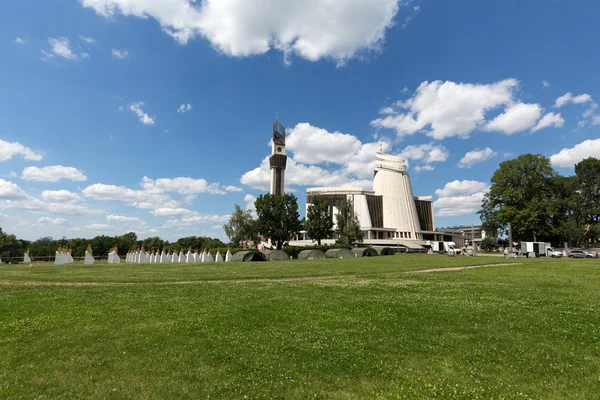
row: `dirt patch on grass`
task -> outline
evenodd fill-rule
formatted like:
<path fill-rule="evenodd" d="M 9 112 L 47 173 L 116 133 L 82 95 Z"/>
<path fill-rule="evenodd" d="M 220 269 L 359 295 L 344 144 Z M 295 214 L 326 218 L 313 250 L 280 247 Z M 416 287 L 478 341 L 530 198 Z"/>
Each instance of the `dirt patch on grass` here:
<path fill-rule="evenodd" d="M 359 277 L 364 274 L 348 274 L 348 275 L 313 276 L 305 277 L 273 278 L 224 279 L 210 279 L 187 281 L 159 282 L 63 282 L 41 281 L 0 281 L 0 286 L 48 286 L 71 287 L 110 287 L 125 286 L 148 285 L 157 285 L 161 286 L 170 285 L 218 284 L 228 283 L 233 284 L 262 283 L 294 282 L 332 280 L 347 278 Z M 501 264 L 486 264 L 471 266 L 466 266 L 439 268 L 433 268 L 418 270 L 391 272 L 387 272 L 375 275 L 391 275 L 414 274 L 444 272 L 451 272 L 474 269 L 493 267 L 499 267 L 515 265 L 522 265 L 519 263 L 505 263 Z M 365 274 L 372 274 L 372 272 L 366 272 Z"/>

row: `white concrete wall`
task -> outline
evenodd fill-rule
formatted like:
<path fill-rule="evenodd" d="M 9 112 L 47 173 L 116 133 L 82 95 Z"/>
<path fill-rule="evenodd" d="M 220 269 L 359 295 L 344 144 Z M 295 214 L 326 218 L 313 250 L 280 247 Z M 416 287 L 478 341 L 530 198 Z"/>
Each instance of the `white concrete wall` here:
<path fill-rule="evenodd" d="M 381 168 L 376 168 L 376 174 L 374 178 L 374 188 L 375 194 L 383 196 L 383 209 L 384 227 L 389 228 L 394 228 L 398 232 L 409 232 L 412 240 L 420 238 L 421 230 L 409 176 L 406 172 L 389 170 Z"/>

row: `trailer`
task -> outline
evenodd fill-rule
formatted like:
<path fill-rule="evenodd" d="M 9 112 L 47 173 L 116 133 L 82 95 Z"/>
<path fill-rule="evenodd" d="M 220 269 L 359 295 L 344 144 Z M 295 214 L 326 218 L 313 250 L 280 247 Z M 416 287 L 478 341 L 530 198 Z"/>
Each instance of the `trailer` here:
<path fill-rule="evenodd" d="M 562 257 L 562 252 L 554 250 L 549 242 L 521 242 L 521 252 L 528 257 L 531 255 L 535 255 L 535 257 Z"/>
<path fill-rule="evenodd" d="M 443 254 L 447 253 L 451 251 L 454 253 L 456 252 L 455 246 L 455 242 L 432 241 L 430 244 L 433 252 Z"/>

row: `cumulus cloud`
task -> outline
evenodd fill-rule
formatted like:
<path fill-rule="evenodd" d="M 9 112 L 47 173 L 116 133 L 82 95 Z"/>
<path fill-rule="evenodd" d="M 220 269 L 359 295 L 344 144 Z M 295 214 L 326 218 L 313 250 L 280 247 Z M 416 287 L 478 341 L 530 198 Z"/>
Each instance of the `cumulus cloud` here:
<path fill-rule="evenodd" d="M 436 169 L 432 166 L 430 165 L 426 165 L 420 166 L 418 165 L 414 167 L 414 169 L 417 173 L 422 172 L 429 172 L 434 170 Z"/>
<path fill-rule="evenodd" d="M 48 41 L 50 45 L 50 50 L 42 50 L 42 54 L 44 55 L 43 59 L 47 60 L 56 57 L 61 57 L 68 60 L 77 60 L 78 58 L 77 54 L 74 53 L 70 46 L 70 42 L 68 38 L 64 37 L 60 37 L 56 38 L 49 38 Z"/>
<path fill-rule="evenodd" d="M 437 145 L 434 143 L 427 143 L 429 144 L 413 145 L 406 146 L 399 154 L 400 157 L 415 161 L 420 161 L 426 164 L 437 162 L 445 162 L 449 155 L 449 152 L 447 148 L 441 145 Z M 424 170 L 422 166 L 420 170 Z"/>
<path fill-rule="evenodd" d="M 16 38 L 15 39 L 15 43 L 18 45 L 25 45 L 27 43 L 27 39 L 22 38 L 18 37 Z"/>
<path fill-rule="evenodd" d="M 456 180 L 446 184 L 444 188 L 436 190 L 435 194 L 439 197 L 434 203 L 435 215 L 440 217 L 451 216 L 457 216 L 471 214 L 475 213 L 480 210 L 483 199 L 490 187 L 487 183 L 469 180 L 460 181 Z"/>
<path fill-rule="evenodd" d="M 459 161 L 458 166 L 460 168 L 468 168 L 476 164 L 483 162 L 496 156 L 498 154 L 490 148 L 488 147 L 484 149 L 476 149 L 472 151 L 466 153 L 464 157 Z"/>
<path fill-rule="evenodd" d="M 558 153 L 551 156 L 550 159 L 553 166 L 567 168 L 572 168 L 576 164 L 589 157 L 600 158 L 600 139 L 589 139 L 591 140 L 586 140 L 576 145 L 572 148 L 564 148 Z"/>
<path fill-rule="evenodd" d="M 485 192 L 489 189 L 489 185 L 486 183 L 477 181 L 469 180 L 464 180 L 462 181 L 456 180 L 446 184 L 443 189 L 437 189 L 435 192 L 436 195 L 442 197 L 447 197 L 468 195 L 479 192 Z"/>
<path fill-rule="evenodd" d="M 225 192 L 218 183 L 209 183 L 203 179 L 197 179 L 186 177 L 168 178 L 164 178 L 153 180 L 145 176 L 142 180 L 142 187 L 147 191 L 157 190 L 161 192 L 172 192 L 184 195 L 194 195 L 203 193 L 216 194 L 225 194 Z"/>
<path fill-rule="evenodd" d="M 115 48 L 111 49 L 111 53 L 113 58 L 122 60 L 125 59 L 129 58 L 129 52 L 126 50 L 122 50 L 114 49 Z"/>
<path fill-rule="evenodd" d="M 588 94 L 583 94 L 574 96 L 570 91 L 562 96 L 556 99 L 554 107 L 559 108 L 570 103 L 575 104 L 584 104 L 593 101 L 592 97 Z"/>
<path fill-rule="evenodd" d="M 84 196 L 97 200 L 112 201 L 120 201 L 137 208 L 153 209 L 167 206 L 172 207 L 177 207 L 180 203 L 174 200 L 168 195 L 161 191 L 135 190 L 121 186 L 101 184 L 94 184 L 82 189 Z"/>
<path fill-rule="evenodd" d="M 243 189 L 236 186 L 230 185 L 226 186 L 224 186 L 221 188 L 227 192 L 241 192 Z"/>
<path fill-rule="evenodd" d="M 38 223 L 54 225 L 68 225 L 68 221 L 66 219 L 62 218 L 43 217 L 38 220 Z"/>
<path fill-rule="evenodd" d="M 27 160 L 34 161 L 39 161 L 43 159 L 42 155 L 25 146 L 18 142 L 8 142 L 0 139 L 0 161 L 5 161 L 9 160 L 18 155 L 22 157 Z"/>
<path fill-rule="evenodd" d="M 556 114 L 552 112 L 550 112 L 540 119 L 537 125 L 532 128 L 532 133 L 542 129 L 553 126 L 559 128 L 564 126 L 565 121 L 562 117 L 560 113 Z"/>
<path fill-rule="evenodd" d="M 256 196 L 250 194 L 246 194 L 244 198 L 244 203 L 245 201 L 246 205 L 245 209 L 251 211 L 252 215 L 256 217 L 256 210 L 255 206 Z"/>
<path fill-rule="evenodd" d="M 257 3 L 244 0 L 206 1 L 172 0 L 167 2 L 151 0 L 79 0 L 83 6 L 91 8 L 99 15 L 110 18 L 118 14 L 143 18 L 153 18 L 159 23 L 163 31 L 183 45 L 196 36 L 204 37 L 220 52 L 229 56 L 241 57 L 263 54 L 272 49 L 283 52 L 285 64 L 289 64 L 291 54 L 313 61 L 330 57 L 341 64 L 365 51 L 378 51 L 384 41 L 386 30 L 392 26 L 400 5 L 399 0 L 372 0 L 367 2 L 360 0 L 310 0 L 293 3 L 293 9 L 287 0 L 261 0 Z"/>
<path fill-rule="evenodd" d="M 83 199 L 77 194 L 66 190 L 58 190 L 56 191 L 50 190 L 43 191 L 41 196 L 43 200 L 53 203 L 74 203 L 79 202 Z"/>
<path fill-rule="evenodd" d="M 178 113 L 184 114 L 185 113 L 191 111 L 192 107 L 191 104 L 188 103 L 187 105 L 185 104 L 181 104 L 178 109 L 177 112 Z"/>
<path fill-rule="evenodd" d="M 105 224 L 101 224 L 95 223 L 97 224 L 90 224 L 85 226 L 86 229 L 91 230 L 101 231 L 102 230 L 107 230 L 109 227 L 110 226 Z"/>
<path fill-rule="evenodd" d="M 27 197 L 26 193 L 17 185 L 9 181 L 4 180 L 0 178 L 0 200 L 16 200 L 23 199 Z"/>
<path fill-rule="evenodd" d="M 509 135 L 529 129 L 534 126 L 539 119 L 542 113 L 542 107 L 538 104 L 533 104 L 517 103 L 508 107 L 503 114 L 499 115 L 491 121 L 485 126 L 485 130 L 492 131 L 498 131 L 503 132 Z"/>
<path fill-rule="evenodd" d="M 422 83 L 411 98 L 405 101 L 399 101 L 394 104 L 395 113 L 372 121 L 371 125 L 378 128 L 394 129 L 399 137 L 422 132 L 435 139 L 439 140 L 451 137 L 467 138 L 474 130 L 486 127 L 486 113 L 499 108 L 504 110 L 504 115 L 495 122 L 491 121 L 490 130 L 499 130 L 509 134 L 520 128 L 524 124 L 514 120 L 517 116 L 526 116 L 529 127 L 537 121 L 531 121 L 538 111 L 539 105 L 524 104 L 516 100 L 515 92 L 519 82 L 515 79 L 507 79 L 491 84 L 476 84 L 435 81 Z"/>
<path fill-rule="evenodd" d="M 87 177 L 78 169 L 71 167 L 67 167 L 60 165 L 55 166 L 51 166 L 39 168 L 37 167 L 27 167 L 22 171 L 21 179 L 29 181 L 53 182 L 57 182 L 63 179 L 75 181 L 86 181 Z"/>
<path fill-rule="evenodd" d="M 485 193 L 479 192 L 466 196 L 442 197 L 434 202 L 434 210 L 435 216 L 440 217 L 458 216 L 472 214 L 478 212 L 481 208 L 482 203 Z"/>
<path fill-rule="evenodd" d="M 107 215 L 106 218 L 107 222 L 129 223 L 144 225 L 146 224 L 146 221 L 138 217 L 133 217 L 117 215 Z"/>
<path fill-rule="evenodd" d="M 138 103 L 133 103 L 129 105 L 129 110 L 134 113 L 138 116 L 140 122 L 145 125 L 154 125 L 155 123 L 155 119 L 143 111 L 142 107 L 144 106 L 144 102 L 136 102 Z"/>
<path fill-rule="evenodd" d="M 347 161 L 360 150 L 362 143 L 357 137 L 349 134 L 345 134 L 337 131 L 332 133 L 322 128 L 315 127 L 308 123 L 299 123 L 293 128 L 289 130 L 286 140 L 286 145 L 293 154 L 294 160 L 300 163 L 311 164 L 318 164 L 331 162 L 341 164 Z"/>
<path fill-rule="evenodd" d="M 79 37 L 81 40 L 88 44 L 92 44 L 95 43 L 96 40 L 92 37 L 87 37 L 80 34 Z"/>
<path fill-rule="evenodd" d="M 57 197 L 52 193 L 46 193 L 44 201 L 38 199 L 26 193 L 18 186 L 11 182 L 0 179 L 0 209 L 16 209 L 25 210 L 33 212 L 43 212 L 55 214 L 74 215 L 87 215 L 102 212 L 99 210 L 93 210 L 81 204 L 76 204 L 76 201 L 64 202 L 56 202 Z"/>

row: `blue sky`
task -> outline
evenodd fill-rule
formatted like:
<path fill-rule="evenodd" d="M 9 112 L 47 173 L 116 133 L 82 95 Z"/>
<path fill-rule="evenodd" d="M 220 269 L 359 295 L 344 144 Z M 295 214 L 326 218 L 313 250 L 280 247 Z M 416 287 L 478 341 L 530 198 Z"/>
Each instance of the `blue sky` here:
<path fill-rule="evenodd" d="M 142 237 L 158 235 L 171 240 L 190 235 L 224 236 L 221 226 L 236 203 L 245 207 L 267 188 L 270 129 L 277 111 L 288 132 L 289 164 L 286 189 L 298 195 L 303 210 L 306 187 L 349 184 L 369 188 L 374 154 L 382 144 L 388 153 L 406 156 L 415 195 L 434 195 L 437 226 L 478 223 L 475 212 L 500 161 L 528 152 L 548 155 L 559 172 L 571 175 L 573 164 L 588 156 L 600 157 L 599 61 L 600 3 L 593 1 L 532 0 L 528 1 L 430 0 L 309 0 L 293 5 L 287 0 L 244 1 L 134 0 L 68 0 L 60 1 L 4 2 L 0 8 L 0 75 L 0 227 L 30 241 L 42 236 L 90 237 L 99 234 L 115 235 L 134 230 Z"/>

